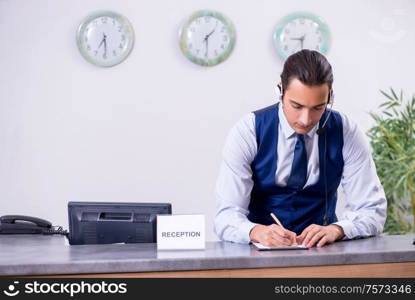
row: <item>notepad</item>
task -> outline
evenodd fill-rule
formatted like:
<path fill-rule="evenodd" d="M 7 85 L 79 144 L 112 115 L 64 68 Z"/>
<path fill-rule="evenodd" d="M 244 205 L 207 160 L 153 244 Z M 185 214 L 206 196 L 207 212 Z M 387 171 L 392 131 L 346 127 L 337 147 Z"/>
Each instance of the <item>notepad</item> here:
<path fill-rule="evenodd" d="M 258 251 L 262 251 L 279 250 L 306 250 L 310 249 L 306 247 L 306 246 L 294 244 L 290 246 L 279 246 L 273 247 L 265 246 L 259 243 L 253 243 L 255 247 L 256 247 Z"/>

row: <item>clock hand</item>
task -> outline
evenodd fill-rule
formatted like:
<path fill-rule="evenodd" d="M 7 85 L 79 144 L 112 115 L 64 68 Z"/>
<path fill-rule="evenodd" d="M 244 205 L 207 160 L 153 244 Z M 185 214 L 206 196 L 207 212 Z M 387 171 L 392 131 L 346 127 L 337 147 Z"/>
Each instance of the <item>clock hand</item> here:
<path fill-rule="evenodd" d="M 303 36 L 296 38 L 289 38 L 292 40 L 296 40 L 300 41 L 300 46 L 302 51 L 303 47 L 303 45 L 306 34 L 303 35 Z"/>
<path fill-rule="evenodd" d="M 204 43 L 205 41 L 206 45 L 205 58 L 209 57 L 208 56 L 208 41 L 209 35 L 206 35 L 203 41 Z"/>
<path fill-rule="evenodd" d="M 301 37 L 300 42 L 301 46 L 301 50 L 303 50 L 304 39 L 305 39 L 306 34 L 305 34 Z"/>
<path fill-rule="evenodd" d="M 289 38 L 292 40 L 301 40 L 305 37 L 303 36 L 295 38 Z"/>
<path fill-rule="evenodd" d="M 218 23 L 218 21 L 216 21 L 216 24 L 214 28 L 207 36 L 208 39 L 216 30 Z"/>
<path fill-rule="evenodd" d="M 218 21 L 216 21 L 216 24 L 214 28 L 210 33 L 205 36 L 204 41 L 208 39 L 215 31 L 217 27 L 218 23 Z"/>
<path fill-rule="evenodd" d="M 218 23 L 218 21 L 216 21 L 216 24 L 214 28 L 210 33 L 206 35 L 203 41 L 204 42 L 206 42 L 206 48 L 205 57 L 207 60 L 208 56 L 208 40 L 210 36 L 214 33 L 217 27 Z"/>
<path fill-rule="evenodd" d="M 208 56 L 208 39 L 205 39 L 206 45 L 205 57 L 207 60 Z"/>
<path fill-rule="evenodd" d="M 105 43 L 106 45 L 106 36 L 104 32 L 103 34 L 103 38 L 100 43 L 98 47 L 98 50 L 101 46 L 101 45 Z M 105 48 L 105 45 L 104 46 Z"/>
<path fill-rule="evenodd" d="M 98 50 L 104 42 L 105 39 L 103 38 L 100 43 L 98 47 Z"/>

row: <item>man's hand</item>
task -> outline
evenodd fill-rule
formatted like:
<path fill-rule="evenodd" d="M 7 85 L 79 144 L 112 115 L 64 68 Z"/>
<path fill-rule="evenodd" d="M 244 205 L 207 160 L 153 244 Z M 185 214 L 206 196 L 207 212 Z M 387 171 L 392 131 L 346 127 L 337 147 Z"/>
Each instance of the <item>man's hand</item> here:
<path fill-rule="evenodd" d="M 323 226 L 312 224 L 305 229 L 297 238 L 297 243 L 307 246 L 308 248 L 313 247 L 317 242 L 317 247 L 321 247 L 327 244 L 333 243 L 337 240 L 344 238 L 344 232 L 341 226 L 333 224 L 327 226 Z"/>
<path fill-rule="evenodd" d="M 268 226 L 262 225 L 257 225 L 253 228 L 249 234 L 251 241 L 260 243 L 265 246 L 287 246 L 296 243 L 296 233 L 290 231 L 279 226 L 274 224 Z"/>

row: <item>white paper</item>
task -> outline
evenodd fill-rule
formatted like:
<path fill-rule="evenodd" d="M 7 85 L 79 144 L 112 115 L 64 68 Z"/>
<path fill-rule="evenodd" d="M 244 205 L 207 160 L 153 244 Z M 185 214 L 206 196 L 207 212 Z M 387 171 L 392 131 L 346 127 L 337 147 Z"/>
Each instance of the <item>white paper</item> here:
<path fill-rule="evenodd" d="M 265 250 L 274 250 L 272 249 L 279 250 L 285 250 L 302 249 L 308 249 L 306 246 L 302 245 L 294 244 L 290 246 L 277 246 L 273 247 L 265 246 L 260 243 L 253 243 L 258 249 Z"/>

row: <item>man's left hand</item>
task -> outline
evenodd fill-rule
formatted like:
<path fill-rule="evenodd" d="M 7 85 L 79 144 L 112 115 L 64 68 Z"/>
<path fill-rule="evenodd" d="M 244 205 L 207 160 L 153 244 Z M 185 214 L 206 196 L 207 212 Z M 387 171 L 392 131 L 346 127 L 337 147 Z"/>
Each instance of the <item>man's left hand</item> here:
<path fill-rule="evenodd" d="M 341 226 L 333 224 L 326 226 L 322 226 L 313 224 L 304 229 L 303 232 L 297 238 L 297 243 L 307 246 L 309 248 L 313 247 L 317 242 L 317 247 L 321 247 L 327 244 L 333 243 L 337 240 L 344 238 L 344 232 Z"/>

